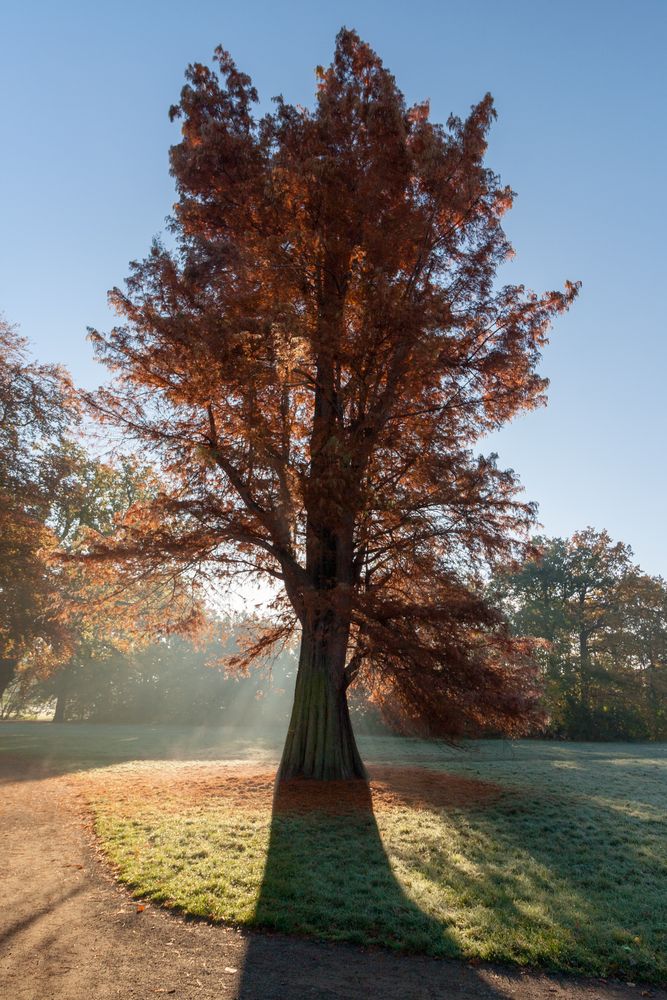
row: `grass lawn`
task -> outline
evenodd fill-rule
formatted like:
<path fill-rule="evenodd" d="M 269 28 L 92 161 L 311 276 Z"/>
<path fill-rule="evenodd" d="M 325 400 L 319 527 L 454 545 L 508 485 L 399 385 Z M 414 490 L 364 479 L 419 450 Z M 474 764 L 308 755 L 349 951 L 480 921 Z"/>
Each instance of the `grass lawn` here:
<path fill-rule="evenodd" d="M 75 778 L 93 808 L 98 836 L 121 877 L 138 895 L 207 919 L 439 955 L 535 965 L 587 974 L 662 982 L 667 980 L 667 746 L 625 744 L 477 743 L 464 754 L 421 742 L 388 738 L 360 739 L 362 752 L 371 766 L 373 805 L 342 799 L 341 808 L 303 809 L 302 797 L 272 811 L 272 762 L 277 748 L 273 742 L 221 741 L 219 733 L 124 727 L 58 726 L 0 725 L 0 751 L 48 757 L 65 771 L 79 764 L 88 769 Z"/>

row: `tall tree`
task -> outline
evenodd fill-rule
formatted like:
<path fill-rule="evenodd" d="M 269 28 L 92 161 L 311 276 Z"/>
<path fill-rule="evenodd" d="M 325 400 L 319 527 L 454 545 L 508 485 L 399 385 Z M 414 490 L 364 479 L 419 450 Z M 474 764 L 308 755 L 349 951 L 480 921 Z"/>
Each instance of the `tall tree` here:
<path fill-rule="evenodd" d="M 464 120 L 451 116 L 446 128 L 430 121 L 427 103 L 408 108 L 392 76 L 353 31 L 340 31 L 331 67 L 319 70 L 315 109 L 291 106 L 279 97 L 275 112 L 255 119 L 256 90 L 224 50 L 216 49 L 217 70 L 195 63 L 171 117 L 182 122 L 182 139 L 170 152 L 178 195 L 172 226 L 176 250 L 155 242 L 146 260 L 133 264 L 126 291 L 114 289 L 110 298 L 125 322 L 106 336 L 92 332 L 99 354 L 118 374 L 115 386 L 95 396 L 96 411 L 154 450 L 172 484 L 126 536 L 125 556 L 146 562 L 178 560 L 222 575 L 240 571 L 267 575 L 284 586 L 283 615 L 269 640 L 297 625 L 302 639 L 296 693 L 280 775 L 340 778 L 364 775 L 350 723 L 345 690 L 358 678 L 397 722 L 447 736 L 486 722 L 500 730 L 521 731 L 536 701 L 525 645 L 511 638 L 501 619 L 482 599 L 478 579 L 483 563 L 509 557 L 533 516 L 533 506 L 519 500 L 517 479 L 469 450 L 481 435 L 544 400 L 545 381 L 535 371 L 551 320 L 574 300 L 576 285 L 540 297 L 517 286 L 495 287 L 496 270 L 512 252 L 500 224 L 513 195 L 482 162 L 494 109 L 488 94 Z"/>

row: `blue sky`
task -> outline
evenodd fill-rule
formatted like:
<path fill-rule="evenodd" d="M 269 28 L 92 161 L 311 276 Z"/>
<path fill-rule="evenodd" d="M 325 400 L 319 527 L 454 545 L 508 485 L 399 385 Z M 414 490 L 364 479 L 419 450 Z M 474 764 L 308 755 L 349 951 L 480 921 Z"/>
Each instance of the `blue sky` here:
<path fill-rule="evenodd" d="M 80 384 L 95 385 L 104 378 L 85 339 L 86 326 L 110 327 L 105 290 L 123 281 L 129 260 L 144 255 L 153 235 L 161 231 L 174 198 L 166 152 L 179 133 L 167 120 L 168 106 L 177 98 L 188 61 L 207 61 L 220 41 L 253 78 L 264 102 L 281 91 L 291 102 L 312 102 L 315 66 L 330 60 L 335 34 L 343 24 L 355 28 L 380 54 L 410 101 L 429 98 L 435 120 L 465 111 L 488 90 L 495 96 L 498 113 L 487 161 L 519 195 L 506 227 L 518 254 L 501 276 L 541 290 L 560 286 L 566 277 L 583 281 L 582 295 L 569 315 L 557 323 L 542 368 L 551 381 L 549 408 L 519 418 L 483 446 L 519 472 L 529 498 L 538 501 L 545 532 L 564 535 L 591 524 L 631 544 L 644 569 L 667 576 L 667 533 L 664 522 L 667 464 L 665 460 L 667 346 L 664 301 L 666 291 L 665 210 L 667 0 L 566 0 L 481 0 L 401 3 L 189 2 L 138 0 L 134 3 L 4 2 L 0 11 L 0 125 L 4 147 L 0 162 L 0 310 L 30 338 L 40 359 L 64 362 Z"/>

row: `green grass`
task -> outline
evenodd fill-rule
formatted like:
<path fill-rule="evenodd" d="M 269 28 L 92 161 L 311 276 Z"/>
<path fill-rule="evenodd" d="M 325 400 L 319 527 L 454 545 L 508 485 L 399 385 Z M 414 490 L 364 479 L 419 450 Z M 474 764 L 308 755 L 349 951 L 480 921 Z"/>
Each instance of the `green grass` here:
<path fill-rule="evenodd" d="M 662 982 L 667 980 L 667 747 L 623 744 L 478 743 L 463 755 L 426 743 L 385 738 L 360 740 L 366 760 L 417 765 L 495 782 L 504 793 L 490 804 L 422 809 L 395 803 L 377 810 L 375 816 L 271 815 L 268 805 L 254 799 L 242 806 L 217 795 L 186 798 L 139 797 L 121 802 L 104 775 L 118 773 L 150 781 L 151 768 L 171 768 L 176 787 L 183 764 L 121 764 L 95 773 L 94 806 L 98 836 L 121 877 L 136 893 L 199 917 L 437 955 L 534 965 L 578 973 Z M 66 727 L 68 740 L 76 742 L 89 767 L 102 754 L 104 764 L 120 758 L 121 736 L 136 738 L 134 758 L 178 757 L 165 734 L 109 726 L 107 748 L 90 749 L 86 741 L 103 736 L 100 727 Z M 192 759 L 239 759 L 243 746 L 202 733 L 188 744 Z M 57 733 L 42 735 L 35 726 L 28 753 L 58 758 Z M 0 725 L 0 752 L 30 735 Z M 270 743 L 244 748 L 256 760 L 270 760 L 275 749 Z M 72 742 L 64 756 L 68 761 L 76 756 Z"/>

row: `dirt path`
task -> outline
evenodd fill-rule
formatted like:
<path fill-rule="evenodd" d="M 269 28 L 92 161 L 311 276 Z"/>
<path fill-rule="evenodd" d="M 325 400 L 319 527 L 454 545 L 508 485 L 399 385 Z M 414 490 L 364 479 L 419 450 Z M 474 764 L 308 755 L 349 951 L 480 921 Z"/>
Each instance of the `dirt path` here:
<path fill-rule="evenodd" d="M 368 1000 L 495 1000 L 512 997 L 522 1000 L 570 998 L 577 1000 L 616 1000 L 646 996 L 667 1000 L 666 992 L 654 989 L 533 974 L 487 966 L 476 966 L 298 940 L 275 935 L 242 934 L 229 929 L 185 921 L 149 904 L 141 912 L 123 889 L 115 884 L 98 858 L 71 781 L 64 777 L 45 777 L 5 760 L 0 773 L 0 828 L 2 893 L 0 897 L 0 997 L 4 1000 L 78 1000 L 164 996 L 202 1000 L 303 1000 L 307 998 L 362 998 Z"/>

